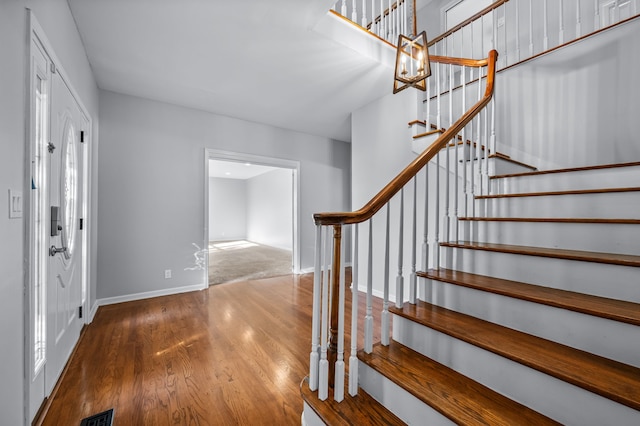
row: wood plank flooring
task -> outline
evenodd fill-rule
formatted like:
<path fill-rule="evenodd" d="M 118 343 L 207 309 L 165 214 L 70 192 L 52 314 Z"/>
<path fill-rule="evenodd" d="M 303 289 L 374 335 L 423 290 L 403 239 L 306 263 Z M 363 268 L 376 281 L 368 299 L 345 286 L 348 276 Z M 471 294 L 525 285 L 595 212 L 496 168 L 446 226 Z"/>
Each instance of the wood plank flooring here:
<path fill-rule="evenodd" d="M 82 418 L 114 407 L 114 425 L 299 425 L 302 411 L 302 400 L 299 387 L 302 379 L 307 375 L 310 349 L 313 274 L 298 276 L 288 276 L 218 285 L 206 290 L 101 307 L 83 335 L 45 415 L 42 425 L 79 425 Z M 377 298 L 374 312 L 380 312 L 381 306 Z M 378 329 L 373 339 L 380 339 Z M 351 309 L 348 296 L 347 313 Z"/>

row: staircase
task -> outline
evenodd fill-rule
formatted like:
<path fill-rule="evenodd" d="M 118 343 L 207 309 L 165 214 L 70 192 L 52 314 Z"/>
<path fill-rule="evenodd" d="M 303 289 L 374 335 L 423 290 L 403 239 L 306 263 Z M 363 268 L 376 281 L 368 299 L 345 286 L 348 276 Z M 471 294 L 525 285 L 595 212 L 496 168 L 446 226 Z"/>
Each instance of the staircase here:
<path fill-rule="evenodd" d="M 358 351 L 360 394 L 337 405 L 338 412 L 350 402 L 359 407 L 359 399 L 374 398 L 367 403 L 376 409 L 339 421 L 325 421 L 324 404 L 303 391 L 306 405 L 314 409 L 305 415 L 306 424 L 375 424 L 381 412 L 395 415 L 381 424 L 509 424 L 640 425 L 640 229 L 637 208 L 640 195 L 640 162 L 583 168 L 491 176 L 492 195 L 475 196 L 476 209 L 484 214 L 459 220 L 471 229 L 472 240 L 440 243 L 444 268 L 417 272 L 424 300 L 389 308 L 393 316 L 393 338 L 387 347 L 377 342 L 372 352 Z"/>

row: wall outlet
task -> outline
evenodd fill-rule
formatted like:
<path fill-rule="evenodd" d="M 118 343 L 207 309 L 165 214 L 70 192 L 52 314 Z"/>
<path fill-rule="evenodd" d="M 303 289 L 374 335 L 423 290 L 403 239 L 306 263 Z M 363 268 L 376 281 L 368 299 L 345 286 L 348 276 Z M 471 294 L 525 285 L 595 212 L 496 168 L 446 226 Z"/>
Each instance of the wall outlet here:
<path fill-rule="evenodd" d="M 23 199 L 21 191 L 11 190 L 10 188 L 9 193 L 9 218 L 21 218 L 22 216 Z"/>
<path fill-rule="evenodd" d="M 166 269 L 164 272 L 164 278 L 166 279 L 170 279 L 172 277 L 172 273 L 171 269 Z"/>

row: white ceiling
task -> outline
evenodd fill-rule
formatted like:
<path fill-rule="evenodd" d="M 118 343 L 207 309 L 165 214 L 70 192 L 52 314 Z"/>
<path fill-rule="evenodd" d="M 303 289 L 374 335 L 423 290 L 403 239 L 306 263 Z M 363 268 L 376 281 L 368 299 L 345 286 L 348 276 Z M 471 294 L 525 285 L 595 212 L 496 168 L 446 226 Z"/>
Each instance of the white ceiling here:
<path fill-rule="evenodd" d="M 218 160 L 209 160 L 209 177 L 220 178 L 246 180 L 277 169 L 276 167 L 267 166 L 245 162 L 226 161 Z"/>
<path fill-rule="evenodd" d="M 98 85 L 102 89 L 151 99 L 350 142 L 350 113 L 377 98 L 391 92 L 392 82 L 392 67 L 360 53 L 312 29 L 327 18 L 327 10 L 334 4 L 331 0 L 68 0 Z"/>

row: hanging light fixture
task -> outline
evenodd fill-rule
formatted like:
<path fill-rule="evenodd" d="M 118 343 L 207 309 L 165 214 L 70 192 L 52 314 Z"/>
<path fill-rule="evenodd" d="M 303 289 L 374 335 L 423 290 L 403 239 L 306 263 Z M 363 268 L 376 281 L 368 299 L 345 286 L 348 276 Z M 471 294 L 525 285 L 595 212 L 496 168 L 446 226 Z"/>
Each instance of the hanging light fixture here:
<path fill-rule="evenodd" d="M 398 39 L 395 68 L 394 85 L 393 94 L 397 93 L 408 87 L 412 87 L 426 92 L 426 78 L 431 75 L 428 53 L 427 40 L 425 31 L 424 31 L 412 39 L 401 34 Z"/>

